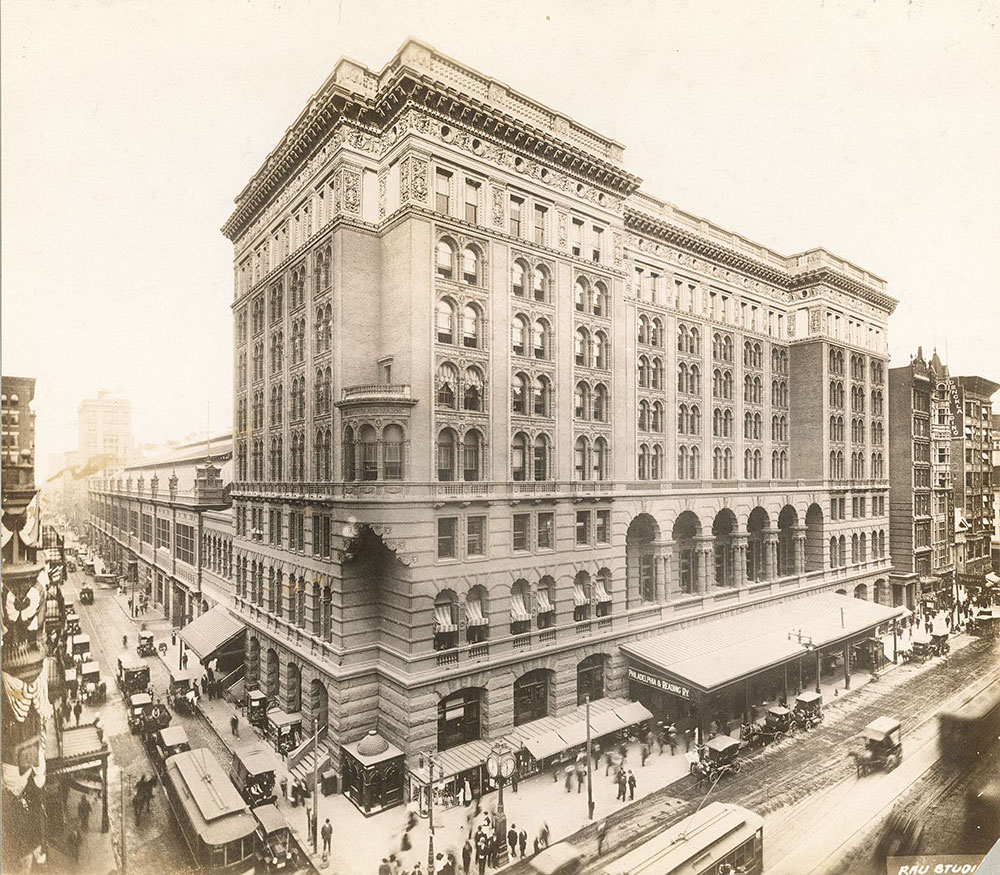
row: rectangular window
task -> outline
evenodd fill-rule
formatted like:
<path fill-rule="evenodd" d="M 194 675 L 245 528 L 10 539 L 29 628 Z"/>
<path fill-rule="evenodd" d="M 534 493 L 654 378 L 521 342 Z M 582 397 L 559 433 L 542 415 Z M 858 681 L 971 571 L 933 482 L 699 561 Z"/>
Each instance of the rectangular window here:
<path fill-rule="evenodd" d="M 438 558 L 455 558 L 456 554 L 456 544 L 457 518 L 450 517 L 438 519 Z"/>
<path fill-rule="evenodd" d="M 170 531 L 171 525 L 169 520 L 161 519 L 157 519 L 156 524 L 156 544 L 157 548 L 162 547 L 170 549 Z"/>
<path fill-rule="evenodd" d="M 480 183 L 472 180 L 467 180 L 465 192 L 465 220 L 473 224 L 477 223 L 480 199 Z"/>
<path fill-rule="evenodd" d="M 590 527 L 591 515 L 590 511 L 578 511 L 576 514 L 576 545 L 585 545 L 590 543 Z"/>
<path fill-rule="evenodd" d="M 531 514 L 513 514 L 512 542 L 512 549 L 516 551 L 526 551 L 530 549 L 530 534 Z"/>
<path fill-rule="evenodd" d="M 603 229 L 597 226 L 593 226 L 592 247 L 592 262 L 601 262 L 603 253 Z"/>
<path fill-rule="evenodd" d="M 141 538 L 142 542 L 152 544 L 153 540 L 153 519 L 152 515 L 142 514 L 142 531 Z"/>
<path fill-rule="evenodd" d="M 467 528 L 466 551 L 468 556 L 480 556 L 485 555 L 485 546 L 486 516 L 473 516 L 467 518 Z"/>
<path fill-rule="evenodd" d="M 534 240 L 537 245 L 546 245 L 547 241 L 547 210 L 544 206 L 536 205 L 534 208 Z"/>
<path fill-rule="evenodd" d="M 582 255 L 584 221 L 573 218 L 572 223 L 571 250 L 573 255 L 578 256 Z"/>
<path fill-rule="evenodd" d="M 554 542 L 554 514 L 550 512 L 540 512 L 537 516 L 537 547 L 540 549 L 552 549 Z"/>
<path fill-rule="evenodd" d="M 510 225 L 509 229 L 511 236 L 520 237 L 522 232 L 522 217 L 524 201 L 520 198 L 512 196 L 510 200 Z"/>
<path fill-rule="evenodd" d="M 194 530 L 192 526 L 177 523 L 176 531 L 175 555 L 177 559 L 193 566 L 195 561 L 194 552 Z"/>
<path fill-rule="evenodd" d="M 276 545 L 280 545 L 281 541 L 281 509 L 269 509 L 268 514 L 268 529 L 269 543 Z"/>
<path fill-rule="evenodd" d="M 605 509 L 596 511 L 596 520 L 595 537 L 597 543 L 610 543 L 610 510 Z"/>
<path fill-rule="evenodd" d="M 435 175 L 435 207 L 436 211 L 446 214 L 450 212 L 451 173 L 438 169 Z"/>
<path fill-rule="evenodd" d="M 136 537 L 139 535 L 139 515 L 138 511 L 130 511 L 129 516 L 129 520 L 130 534 Z"/>

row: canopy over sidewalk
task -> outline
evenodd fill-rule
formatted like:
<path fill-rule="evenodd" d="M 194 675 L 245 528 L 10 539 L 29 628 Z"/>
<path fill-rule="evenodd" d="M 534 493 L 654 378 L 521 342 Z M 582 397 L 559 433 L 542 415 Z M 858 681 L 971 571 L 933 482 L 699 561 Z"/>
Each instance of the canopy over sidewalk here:
<path fill-rule="evenodd" d="M 888 607 L 864 600 L 830 593 L 815 595 L 741 612 L 647 639 L 619 645 L 625 654 L 658 672 L 677 679 L 679 686 L 705 693 L 792 661 L 810 652 L 868 634 L 878 626 L 902 616 L 903 607 Z M 671 690 L 685 698 L 690 698 L 690 689 Z"/>
<path fill-rule="evenodd" d="M 202 661 L 208 661 L 215 655 L 224 650 L 242 650 L 242 644 L 237 644 L 239 637 L 245 633 L 245 626 L 238 620 L 222 605 L 217 605 L 181 629 L 179 633 L 180 637 L 189 648 L 195 652 Z"/>

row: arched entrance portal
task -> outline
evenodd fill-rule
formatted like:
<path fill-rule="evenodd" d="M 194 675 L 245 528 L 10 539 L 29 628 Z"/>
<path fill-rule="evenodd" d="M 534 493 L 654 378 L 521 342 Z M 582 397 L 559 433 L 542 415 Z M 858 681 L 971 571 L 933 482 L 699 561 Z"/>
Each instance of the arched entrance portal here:
<path fill-rule="evenodd" d="M 627 531 L 626 540 L 626 577 L 627 581 L 626 596 L 627 606 L 632 607 L 643 602 L 654 602 L 656 598 L 655 543 L 659 538 L 659 529 L 655 521 L 649 514 L 641 513 L 632 520 Z"/>

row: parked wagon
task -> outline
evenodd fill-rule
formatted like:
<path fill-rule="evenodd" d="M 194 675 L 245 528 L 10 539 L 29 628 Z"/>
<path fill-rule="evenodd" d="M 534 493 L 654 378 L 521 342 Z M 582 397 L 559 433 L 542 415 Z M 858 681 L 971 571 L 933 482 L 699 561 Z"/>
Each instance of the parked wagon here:
<path fill-rule="evenodd" d="M 738 774 L 741 770 L 741 764 L 738 759 L 740 744 L 739 740 L 723 735 L 709 739 L 707 743 L 698 747 L 697 753 L 688 753 L 689 771 L 699 782 L 706 780 L 713 783 L 725 775 Z"/>

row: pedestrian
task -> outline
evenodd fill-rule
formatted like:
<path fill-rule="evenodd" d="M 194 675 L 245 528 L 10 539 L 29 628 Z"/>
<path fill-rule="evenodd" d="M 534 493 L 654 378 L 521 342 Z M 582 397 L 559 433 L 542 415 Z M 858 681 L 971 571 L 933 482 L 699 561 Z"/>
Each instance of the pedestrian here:
<path fill-rule="evenodd" d="M 452 852 L 448 852 L 447 857 L 447 875 L 457 875 L 457 862 Z"/>
<path fill-rule="evenodd" d="M 288 798 L 287 789 L 288 791 L 288 783 L 287 778 L 284 774 L 280 779 L 279 784 L 283 798 L 286 802 Z"/>
<path fill-rule="evenodd" d="M 676 729 L 672 724 L 667 727 L 666 738 L 671 750 L 671 756 L 675 756 L 677 744 Z"/>
<path fill-rule="evenodd" d="M 644 741 L 641 747 L 641 766 L 644 768 L 650 755 L 649 745 Z"/>
<path fill-rule="evenodd" d="M 576 771 L 578 794 L 582 792 L 582 787 L 584 783 L 585 775 L 585 770 L 578 765 Z"/>
<path fill-rule="evenodd" d="M 617 785 L 618 785 L 617 792 L 616 801 L 625 801 L 627 785 L 627 777 L 624 770 L 620 770 L 618 774 Z"/>
<path fill-rule="evenodd" d="M 231 734 L 235 737 L 239 738 L 239 723 L 238 716 L 234 714 L 231 718 L 230 723 L 231 730 Z"/>
<path fill-rule="evenodd" d="M 547 822 L 543 822 L 541 830 L 541 835 L 542 841 L 545 847 L 549 847 L 550 831 Z"/>
<path fill-rule="evenodd" d="M 634 775 L 629 769 L 627 782 L 629 791 L 629 801 L 635 800 L 634 799 L 636 784 L 636 779 Z"/>
<path fill-rule="evenodd" d="M 479 875 L 485 875 L 485 871 L 487 859 L 486 840 L 485 835 L 480 835 L 477 842 L 476 859 Z"/>
<path fill-rule="evenodd" d="M 691 745 L 693 741 L 693 730 L 689 727 L 684 730 L 684 736 L 686 748 L 685 752 L 689 752 Z"/>
<path fill-rule="evenodd" d="M 83 794 L 78 805 L 78 813 L 80 824 L 80 828 L 82 832 L 88 831 L 88 824 L 91 811 L 91 804 L 86 794 Z"/>
<path fill-rule="evenodd" d="M 463 875 L 468 875 L 472 859 L 472 846 L 468 838 L 465 839 L 462 850 L 462 859 Z"/>
<path fill-rule="evenodd" d="M 188 667 L 188 654 L 184 653 L 182 656 L 182 669 L 186 671 Z"/>
<path fill-rule="evenodd" d="M 82 706 L 81 701 L 77 700 L 73 708 L 73 713 L 75 718 L 76 726 L 79 726 L 81 714 L 82 714 Z"/>
<path fill-rule="evenodd" d="M 507 833 L 507 843 L 510 849 L 510 855 L 512 858 L 516 856 L 517 838 L 518 838 L 517 833 L 516 824 L 512 823 Z"/>
<path fill-rule="evenodd" d="M 518 783 L 519 779 L 517 770 L 515 769 L 511 776 L 511 784 L 512 792 L 516 794 L 518 789 Z"/>
<path fill-rule="evenodd" d="M 609 749 L 605 754 L 605 766 L 606 764 L 605 776 L 609 776 L 608 775 L 613 765 L 613 760 L 612 753 Z"/>
<path fill-rule="evenodd" d="M 122 636 L 122 643 L 123 649 L 128 647 L 128 638 L 127 634 Z"/>
<path fill-rule="evenodd" d="M 321 829 L 321 835 L 323 843 L 323 853 L 326 854 L 330 852 L 332 836 L 333 831 L 331 821 L 327 817 Z"/>
<path fill-rule="evenodd" d="M 518 834 L 518 842 L 520 855 L 523 859 L 526 853 L 527 839 L 527 832 L 522 828 Z"/>
<path fill-rule="evenodd" d="M 382 858 L 382 860 L 378 870 L 378 875 L 392 875 L 391 870 L 387 858 Z"/>
<path fill-rule="evenodd" d="M 200 697 L 201 693 L 199 687 L 197 679 L 192 682 L 192 688 L 194 692 L 195 698 Z"/>
<path fill-rule="evenodd" d="M 536 856 L 539 852 L 540 848 L 540 837 L 536 836 L 533 842 L 533 848 L 534 848 L 533 852 Z"/>
<path fill-rule="evenodd" d="M 607 830 L 607 822 L 603 820 L 597 825 L 597 853 L 599 857 L 603 853 L 603 844 Z"/>
<path fill-rule="evenodd" d="M 176 630 L 172 630 L 171 633 L 171 646 L 174 647 L 176 646 L 177 640 Z"/>

